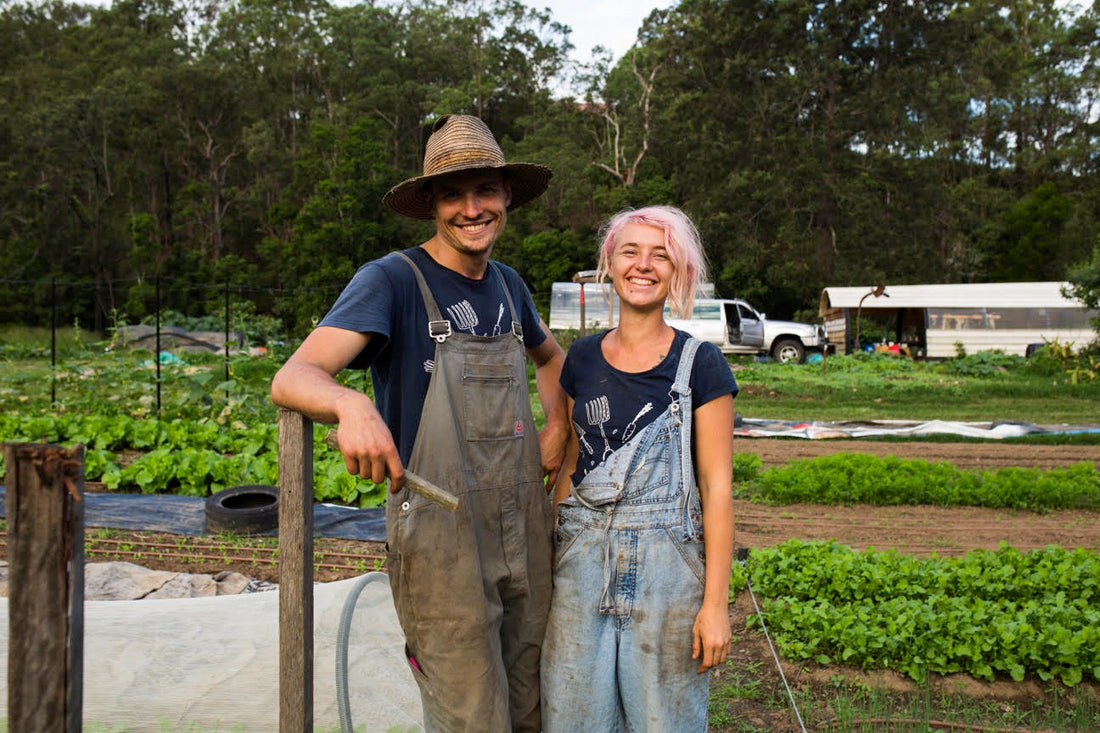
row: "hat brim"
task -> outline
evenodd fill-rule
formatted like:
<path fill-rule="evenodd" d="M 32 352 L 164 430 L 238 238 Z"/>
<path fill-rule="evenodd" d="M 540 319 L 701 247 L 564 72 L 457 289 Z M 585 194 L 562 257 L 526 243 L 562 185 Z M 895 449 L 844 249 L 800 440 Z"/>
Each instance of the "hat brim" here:
<path fill-rule="evenodd" d="M 467 168 L 457 167 L 436 174 L 411 178 L 391 188 L 382 198 L 382 202 L 385 207 L 398 214 L 412 219 L 429 220 L 434 218 L 430 189 L 430 180 L 462 170 L 500 170 L 504 171 L 510 184 L 512 197 L 508 208 L 509 212 L 538 197 L 545 191 L 552 176 L 552 170 L 542 165 L 527 163 L 512 163 L 496 166 L 487 166 L 480 163 Z"/>

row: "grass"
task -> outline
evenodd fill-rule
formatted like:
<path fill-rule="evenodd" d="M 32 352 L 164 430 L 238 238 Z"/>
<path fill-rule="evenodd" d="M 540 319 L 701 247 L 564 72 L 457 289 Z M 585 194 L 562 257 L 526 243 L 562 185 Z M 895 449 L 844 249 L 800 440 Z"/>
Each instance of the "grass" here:
<path fill-rule="evenodd" d="M 1056 363 L 1013 357 L 1003 369 L 967 368 L 965 360 L 941 362 L 916 362 L 883 355 L 829 357 L 824 365 L 737 364 L 734 371 L 742 390 L 735 403 L 738 414 L 759 419 L 831 421 L 886 420 L 891 419 L 975 422 L 1017 420 L 1039 424 L 1094 424 L 1100 411 L 1100 378 L 1073 384 Z"/>

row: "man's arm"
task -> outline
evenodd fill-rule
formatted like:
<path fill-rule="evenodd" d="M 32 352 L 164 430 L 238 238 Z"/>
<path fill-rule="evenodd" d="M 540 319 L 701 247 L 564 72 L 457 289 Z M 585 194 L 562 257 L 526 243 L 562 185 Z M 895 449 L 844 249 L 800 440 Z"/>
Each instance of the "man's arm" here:
<path fill-rule="evenodd" d="M 564 459 L 554 487 L 553 506 L 557 507 L 559 503 L 569 496 L 572 484 L 572 476 L 575 472 L 579 458 L 579 440 L 570 423 L 568 427 L 568 436 Z M 574 407 L 574 400 L 567 395 L 567 414 L 571 415 Z"/>
<path fill-rule="evenodd" d="M 539 436 L 542 467 L 548 479 L 548 492 L 554 487 L 563 462 L 566 444 L 570 431 L 566 395 L 559 382 L 565 355 L 546 325 L 540 318 L 540 327 L 546 336 L 542 343 L 527 351 L 535 365 L 536 386 L 540 402 L 546 417 L 545 425 Z"/>
<path fill-rule="evenodd" d="M 276 405 L 298 411 L 319 423 L 338 424 L 337 435 L 339 446 L 349 472 L 379 483 L 390 477 L 392 491 L 399 490 L 404 480 L 404 470 L 393 437 L 374 404 L 366 394 L 339 384 L 333 377 L 348 365 L 370 342 L 371 335 L 338 328 L 322 326 L 314 329 L 272 379 L 271 398 Z"/>

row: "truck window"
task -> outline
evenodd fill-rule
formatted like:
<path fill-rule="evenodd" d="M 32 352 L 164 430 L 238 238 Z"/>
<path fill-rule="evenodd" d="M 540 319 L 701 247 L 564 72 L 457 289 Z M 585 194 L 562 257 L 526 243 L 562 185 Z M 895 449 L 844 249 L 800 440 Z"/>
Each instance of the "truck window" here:
<path fill-rule="evenodd" d="M 720 305 L 715 303 L 707 303 L 705 304 L 697 304 L 693 311 L 693 319 L 702 320 L 721 320 L 721 314 Z"/>
<path fill-rule="evenodd" d="M 729 303 L 725 305 L 727 323 L 731 329 L 740 329 L 740 318 L 739 311 L 736 304 Z"/>
<path fill-rule="evenodd" d="M 756 321 L 759 320 L 757 313 L 747 306 L 738 304 L 742 320 Z"/>

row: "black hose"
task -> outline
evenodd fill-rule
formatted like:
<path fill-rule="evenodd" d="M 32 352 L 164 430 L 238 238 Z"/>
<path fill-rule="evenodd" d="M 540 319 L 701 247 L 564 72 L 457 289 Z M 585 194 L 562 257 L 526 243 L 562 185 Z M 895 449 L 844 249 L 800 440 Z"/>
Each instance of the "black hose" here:
<path fill-rule="evenodd" d="M 348 647 L 351 622 L 360 593 L 367 584 L 374 580 L 384 579 L 388 583 L 388 575 L 380 571 L 374 571 L 361 576 L 346 598 L 342 610 L 338 628 L 335 654 L 336 692 L 341 733 L 354 733 L 354 727 L 352 723 L 348 687 Z"/>

